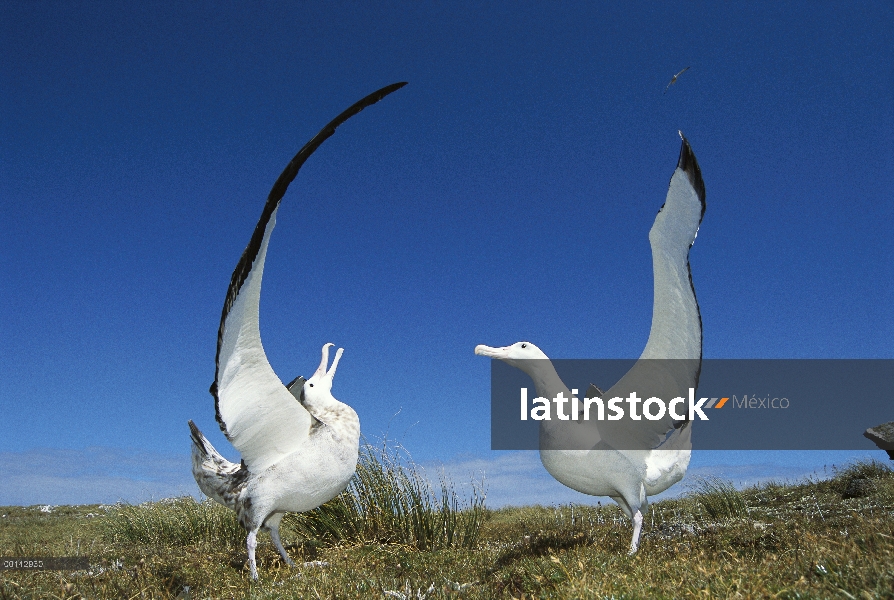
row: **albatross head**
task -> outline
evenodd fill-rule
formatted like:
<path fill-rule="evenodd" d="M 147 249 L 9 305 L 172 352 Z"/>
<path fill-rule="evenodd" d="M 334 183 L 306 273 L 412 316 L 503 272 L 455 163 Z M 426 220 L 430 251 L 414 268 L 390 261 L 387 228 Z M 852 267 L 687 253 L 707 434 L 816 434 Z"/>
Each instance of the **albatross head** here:
<path fill-rule="evenodd" d="M 339 348 L 331 366 L 327 371 L 329 347 L 334 345 L 328 342 L 322 349 L 322 359 L 319 367 L 312 377 L 305 382 L 302 395 L 303 400 L 302 404 L 315 419 L 326 426 L 328 431 L 333 435 L 335 440 L 354 452 L 355 460 L 359 441 L 360 429 L 359 417 L 351 407 L 335 399 L 331 393 L 331 389 L 334 376 L 338 364 L 344 349 Z"/>
<path fill-rule="evenodd" d="M 312 405 L 317 404 L 321 401 L 325 402 L 330 399 L 335 400 L 331 393 L 334 375 L 343 352 L 343 348 L 339 348 L 332 363 L 331 367 L 327 370 L 329 351 L 329 347 L 335 345 L 331 343 L 327 343 L 322 348 L 322 359 L 320 365 L 312 377 L 307 380 L 304 385 L 304 401 Z"/>
<path fill-rule="evenodd" d="M 509 346 L 496 348 L 483 345 L 478 345 L 475 349 L 475 354 L 489 357 L 501 360 L 514 367 L 527 371 L 524 367 L 526 361 L 533 360 L 549 360 L 546 354 L 535 345 L 529 342 L 521 341 Z"/>
<path fill-rule="evenodd" d="M 558 375 L 547 355 L 534 344 L 525 341 L 521 341 L 509 346 L 497 348 L 481 345 L 475 348 L 475 354 L 500 360 L 513 367 L 520 369 L 532 378 L 539 396 L 553 398 L 559 391 L 570 393 Z"/>

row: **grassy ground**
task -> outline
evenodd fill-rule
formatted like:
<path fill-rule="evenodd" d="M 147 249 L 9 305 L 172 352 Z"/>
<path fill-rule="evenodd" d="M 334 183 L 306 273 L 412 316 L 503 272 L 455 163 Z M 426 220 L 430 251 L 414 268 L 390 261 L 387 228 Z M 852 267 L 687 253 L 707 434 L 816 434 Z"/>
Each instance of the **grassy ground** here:
<path fill-rule="evenodd" d="M 251 582 L 244 564 L 244 537 L 225 508 L 186 499 L 136 506 L 94 506 L 56 507 L 49 513 L 37 507 L 0 507 L 0 555 L 41 556 L 87 555 L 90 571 L 48 572 L 0 571 L 0 598 L 414 598 L 470 598 L 894 598 L 894 473 L 881 463 L 863 463 L 839 471 L 833 479 L 793 485 L 767 485 L 738 492 L 719 479 L 703 482 L 699 491 L 681 499 L 658 502 L 646 517 L 640 551 L 632 557 L 626 555 L 632 527 L 615 506 L 589 507 L 478 509 L 480 529 L 470 549 L 462 539 L 417 545 L 407 528 L 389 537 L 380 524 L 359 535 L 332 533 L 330 519 L 319 538 L 305 538 L 312 524 L 292 518 L 282 536 L 293 559 L 310 563 L 297 571 L 284 566 L 266 535 L 258 543 L 260 582 Z M 468 534 L 469 503 L 452 516 Z M 429 509 L 444 512 L 444 504 L 436 497 Z"/>

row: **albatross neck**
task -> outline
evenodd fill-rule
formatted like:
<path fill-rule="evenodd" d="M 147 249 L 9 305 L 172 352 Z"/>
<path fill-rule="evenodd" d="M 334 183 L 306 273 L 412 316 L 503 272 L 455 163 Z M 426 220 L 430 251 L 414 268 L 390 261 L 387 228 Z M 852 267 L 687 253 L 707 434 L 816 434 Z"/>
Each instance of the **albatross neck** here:
<path fill-rule="evenodd" d="M 533 380 L 538 396 L 550 399 L 554 398 L 561 392 L 570 398 L 570 391 L 558 375 L 550 360 L 546 359 L 525 361 L 522 368 Z"/>

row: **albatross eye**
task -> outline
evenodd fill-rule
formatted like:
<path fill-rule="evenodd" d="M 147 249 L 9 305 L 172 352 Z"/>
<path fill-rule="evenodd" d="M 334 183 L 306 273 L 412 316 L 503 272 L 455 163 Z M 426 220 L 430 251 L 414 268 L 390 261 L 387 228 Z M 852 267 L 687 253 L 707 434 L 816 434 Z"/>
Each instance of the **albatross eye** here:
<path fill-rule="evenodd" d="M 310 385 L 309 383 L 310 387 L 314 387 L 314 384 L 311 383 Z"/>
<path fill-rule="evenodd" d="M 522 343 L 521 348 L 526 348 L 527 346 L 527 344 L 523 344 Z"/>

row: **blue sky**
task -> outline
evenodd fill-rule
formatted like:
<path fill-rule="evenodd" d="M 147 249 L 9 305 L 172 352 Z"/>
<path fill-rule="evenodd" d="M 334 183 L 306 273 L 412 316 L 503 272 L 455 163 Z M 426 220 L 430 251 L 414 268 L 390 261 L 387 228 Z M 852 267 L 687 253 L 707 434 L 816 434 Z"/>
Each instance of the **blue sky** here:
<path fill-rule="evenodd" d="M 314 371 L 325 341 L 346 348 L 332 392 L 357 410 L 367 437 L 389 434 L 425 463 L 501 465 L 516 458 L 489 452 L 489 363 L 472 353 L 476 344 L 503 345 L 527 338 L 556 358 L 634 357 L 645 345 L 651 317 L 652 281 L 648 231 L 665 194 L 679 152 L 678 128 L 686 134 L 702 168 L 709 206 L 690 259 L 704 326 L 704 356 L 712 358 L 892 358 L 894 132 L 894 8 L 887 2 L 840 5 L 809 3 L 562 4 L 398 3 L 373 7 L 360 3 L 242 5 L 234 2 L 152 3 L 5 2 L 0 27 L 0 331 L 0 453 L 29 465 L 77 459 L 100 465 L 99 456 L 151 456 L 171 466 L 188 451 L 187 419 L 192 418 L 227 456 L 236 456 L 215 426 L 211 395 L 217 326 L 229 276 L 250 236 L 271 185 L 293 154 L 332 117 L 367 93 L 398 80 L 410 84 L 347 123 L 308 160 L 283 202 L 268 254 L 261 308 L 262 337 L 270 362 L 284 381 Z M 40 480 L 23 476 L 18 488 L 34 494 L 5 497 L 9 503 L 42 497 Z M 139 482 L 139 462 L 122 460 L 115 477 Z M 786 462 L 810 469 L 829 457 L 799 457 Z M 666 81 L 684 66 L 692 66 L 665 95 Z M 709 467 L 723 461 L 709 456 L 694 459 Z M 766 466 L 786 460 L 764 455 Z"/>

